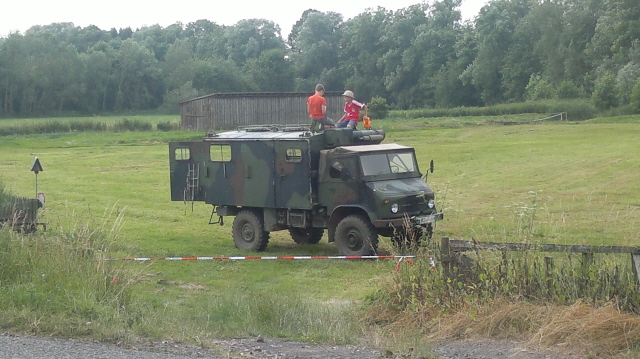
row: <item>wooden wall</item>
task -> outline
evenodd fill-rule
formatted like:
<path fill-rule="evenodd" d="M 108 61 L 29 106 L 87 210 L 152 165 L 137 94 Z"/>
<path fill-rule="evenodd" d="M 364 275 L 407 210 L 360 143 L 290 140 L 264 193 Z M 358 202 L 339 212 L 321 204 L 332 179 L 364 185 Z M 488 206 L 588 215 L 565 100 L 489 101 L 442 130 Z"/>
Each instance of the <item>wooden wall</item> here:
<path fill-rule="evenodd" d="M 311 94 L 307 93 L 240 93 L 238 94 L 217 94 L 209 95 L 187 101 L 181 103 L 181 129 L 195 131 L 216 131 L 234 129 L 239 126 L 267 124 L 292 124 L 311 123 L 307 110 L 306 101 Z M 342 116 L 344 103 L 341 93 L 324 93 L 327 100 L 327 116 L 336 121 Z"/>

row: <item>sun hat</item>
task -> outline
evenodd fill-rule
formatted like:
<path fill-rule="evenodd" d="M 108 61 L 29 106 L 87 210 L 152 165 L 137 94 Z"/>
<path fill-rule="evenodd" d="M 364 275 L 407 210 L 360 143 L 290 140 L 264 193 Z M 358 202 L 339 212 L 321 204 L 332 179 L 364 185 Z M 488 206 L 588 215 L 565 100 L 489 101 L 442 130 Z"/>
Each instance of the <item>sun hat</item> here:
<path fill-rule="evenodd" d="M 348 90 L 344 92 L 342 96 L 350 97 L 351 98 L 355 98 L 353 92 L 349 90 Z"/>

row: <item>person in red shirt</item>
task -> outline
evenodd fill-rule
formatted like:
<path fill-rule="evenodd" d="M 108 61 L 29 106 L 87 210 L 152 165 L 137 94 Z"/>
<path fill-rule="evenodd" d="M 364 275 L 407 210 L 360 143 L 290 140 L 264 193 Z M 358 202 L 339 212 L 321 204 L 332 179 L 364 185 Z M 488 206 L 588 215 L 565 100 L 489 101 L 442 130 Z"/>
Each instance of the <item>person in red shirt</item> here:
<path fill-rule="evenodd" d="M 326 109 L 327 107 L 326 100 L 323 96 L 325 91 L 323 84 L 317 84 L 315 90 L 315 94 L 309 97 L 307 101 L 307 105 L 309 114 L 312 121 L 312 129 L 317 128 L 320 130 L 324 129 L 326 127 L 333 127 L 334 125 L 333 121 L 326 117 Z"/>
<path fill-rule="evenodd" d="M 348 90 L 343 93 L 343 95 L 345 102 L 344 110 L 344 114 L 336 124 L 337 128 L 345 128 L 355 129 L 360 117 L 360 110 L 363 109 L 365 118 L 367 115 L 367 108 L 366 104 L 359 102 L 354 99 L 354 93 Z"/>

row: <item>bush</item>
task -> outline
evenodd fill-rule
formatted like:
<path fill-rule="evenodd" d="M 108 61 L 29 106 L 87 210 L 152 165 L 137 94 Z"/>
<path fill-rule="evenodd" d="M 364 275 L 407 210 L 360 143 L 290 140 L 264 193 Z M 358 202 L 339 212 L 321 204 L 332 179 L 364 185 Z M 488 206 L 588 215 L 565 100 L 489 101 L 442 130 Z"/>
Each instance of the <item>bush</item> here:
<path fill-rule="evenodd" d="M 529 81 L 528 85 L 526 87 L 526 95 L 527 99 L 533 101 L 538 100 L 551 99 L 556 97 L 556 93 L 554 88 L 552 84 L 545 79 L 540 76 L 536 74 L 532 74 Z"/>
<path fill-rule="evenodd" d="M 106 131 L 107 127 L 106 123 L 97 121 L 71 121 L 70 124 L 70 130 L 80 132 L 101 132 Z"/>
<path fill-rule="evenodd" d="M 387 117 L 389 112 L 389 107 L 386 102 L 386 99 L 379 97 L 373 97 L 367 106 L 368 110 L 368 114 L 375 119 L 383 119 Z"/>
<path fill-rule="evenodd" d="M 165 122 L 161 122 L 157 124 L 157 130 L 166 132 L 168 131 L 179 130 L 180 125 L 178 124 L 180 123 L 172 123 L 169 121 Z"/>
<path fill-rule="evenodd" d="M 136 119 L 131 120 L 124 118 L 120 121 L 118 121 L 114 124 L 113 129 L 115 132 L 140 131 L 140 132 L 145 131 L 152 131 L 152 125 L 150 122 Z"/>
<path fill-rule="evenodd" d="M 601 111 L 609 109 L 618 106 L 618 99 L 616 93 L 616 82 L 615 77 L 611 74 L 605 74 L 597 80 L 594 90 L 592 94 L 592 101 L 594 105 L 597 109 Z"/>
<path fill-rule="evenodd" d="M 616 86 L 619 102 L 622 106 L 630 103 L 630 97 L 632 93 L 634 87 L 640 78 L 640 64 L 634 61 L 631 61 L 626 65 L 618 71 L 616 82 Z"/>
<path fill-rule="evenodd" d="M 571 80 L 565 80 L 558 86 L 557 91 L 557 97 L 560 99 L 574 99 L 582 97 L 582 90 L 575 85 Z"/>
<path fill-rule="evenodd" d="M 640 113 L 640 79 L 639 79 L 633 88 L 630 99 L 630 103 L 631 107 L 635 114 L 636 113 Z"/>

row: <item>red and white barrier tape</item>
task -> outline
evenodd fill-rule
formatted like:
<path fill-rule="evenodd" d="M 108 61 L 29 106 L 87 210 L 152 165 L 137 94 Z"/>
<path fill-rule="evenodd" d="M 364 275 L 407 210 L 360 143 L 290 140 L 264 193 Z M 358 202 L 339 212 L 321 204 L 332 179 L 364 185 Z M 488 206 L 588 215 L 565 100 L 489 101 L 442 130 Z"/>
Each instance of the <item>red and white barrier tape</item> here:
<path fill-rule="evenodd" d="M 150 257 L 125 258 L 119 259 L 116 258 L 104 259 L 106 261 L 138 261 L 142 262 L 147 261 L 182 261 L 205 260 L 213 261 L 220 260 L 229 260 L 233 261 L 246 260 L 306 260 L 323 259 L 346 260 L 382 259 L 399 259 L 395 269 L 399 272 L 402 261 L 406 261 L 411 267 L 414 267 L 414 263 L 409 259 L 412 258 L 426 257 L 427 256 L 407 255 L 368 255 L 366 256 L 235 256 L 215 257 L 211 256 L 195 257 L 160 257 L 156 258 Z M 437 267 L 432 256 L 428 256 L 433 271 Z"/>
<path fill-rule="evenodd" d="M 195 260 L 230 260 L 234 261 L 241 260 L 301 260 L 324 259 L 334 259 L 338 260 L 345 259 L 349 260 L 372 259 L 399 259 L 399 261 L 406 260 L 410 263 L 409 258 L 416 258 L 419 256 L 413 255 L 369 255 L 367 256 L 237 256 L 215 257 L 206 256 L 202 257 L 162 257 L 156 258 L 148 257 L 128 258 L 116 259 L 118 258 L 104 259 L 106 261 L 159 261 L 164 260 L 168 261 Z"/>

